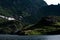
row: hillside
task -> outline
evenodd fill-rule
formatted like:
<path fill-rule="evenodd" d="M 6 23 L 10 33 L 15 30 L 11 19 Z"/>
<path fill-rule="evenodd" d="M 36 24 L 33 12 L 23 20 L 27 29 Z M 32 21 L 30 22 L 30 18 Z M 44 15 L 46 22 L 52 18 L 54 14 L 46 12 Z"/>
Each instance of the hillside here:
<path fill-rule="evenodd" d="M 24 22 L 33 23 L 38 20 L 38 15 L 39 13 L 37 14 L 37 12 L 39 10 L 40 7 L 48 5 L 43 0 L 0 0 L 0 7 L 2 8 L 0 9 L 1 11 L 0 14 L 5 15 L 5 16 L 17 16 L 18 18 L 19 16 L 23 16 L 24 18 L 23 20 Z M 28 21 L 28 20 L 30 20 Z M 33 20 L 31 21 L 31 20 Z M 32 21 L 34 21 L 32 22 Z M 40 16 L 39 16 L 40 17 Z M 35 19 L 35 20 L 34 19 Z M 30 22 L 29 22 L 30 21 Z"/>
<path fill-rule="evenodd" d="M 56 5 L 50 5 L 48 6 L 46 2 L 42 0 L 0 0 L 0 34 L 6 34 L 19 35 L 48 35 L 49 33 L 49 35 L 54 34 L 60 34 L 60 31 L 59 33 L 60 29 L 60 4 Z M 16 20 L 9 20 L 7 19 L 12 18 Z M 53 32 L 54 32 L 54 33 L 53 34 Z M 51 33 L 52 34 L 50 34 L 50 33 Z"/>

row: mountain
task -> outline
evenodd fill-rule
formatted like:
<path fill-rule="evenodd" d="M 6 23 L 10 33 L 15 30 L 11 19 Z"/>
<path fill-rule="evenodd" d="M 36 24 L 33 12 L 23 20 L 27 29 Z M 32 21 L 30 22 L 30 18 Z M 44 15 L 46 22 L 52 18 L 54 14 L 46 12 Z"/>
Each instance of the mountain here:
<path fill-rule="evenodd" d="M 60 16 L 60 4 L 56 5 L 53 5 L 41 7 L 39 10 L 41 14 L 41 16 Z"/>
<path fill-rule="evenodd" d="M 30 23 L 33 23 L 36 22 L 38 20 L 38 15 L 39 13 L 37 13 L 40 7 L 42 7 L 42 6 L 47 6 L 47 3 L 45 3 L 45 1 L 42 0 L 0 0 L 0 7 L 2 8 L 0 10 L 2 9 L 2 11 L 0 12 L 0 14 L 5 15 L 5 16 L 12 16 L 12 15 L 23 16 L 24 18 L 23 19 L 25 22 L 30 22 Z M 5 12 L 3 13 L 3 12 Z M 4 10 L 4 11 L 3 11 Z M 39 16 L 40 17 L 40 16 Z"/>

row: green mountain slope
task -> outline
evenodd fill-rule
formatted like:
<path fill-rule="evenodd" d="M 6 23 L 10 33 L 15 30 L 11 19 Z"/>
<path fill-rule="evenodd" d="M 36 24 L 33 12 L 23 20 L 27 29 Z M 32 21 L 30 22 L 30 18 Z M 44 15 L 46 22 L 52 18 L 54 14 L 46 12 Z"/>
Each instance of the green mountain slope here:
<path fill-rule="evenodd" d="M 13 15 L 22 16 L 25 18 L 23 19 L 25 22 L 29 22 L 30 21 L 30 23 L 33 23 L 38 20 L 38 15 L 39 13 L 37 15 L 37 12 L 38 12 L 39 8 L 43 6 L 45 6 L 48 5 L 43 0 L 0 0 L 0 7 L 2 8 L 0 9 L 2 11 L 2 13 L 0 13 L 1 14 L 6 16 L 13 16 Z M 33 20 L 31 21 L 31 20 Z M 39 16 L 40 17 L 40 16 Z M 25 20 L 24 20 L 25 19 Z M 33 22 L 32 22 L 33 21 Z"/>

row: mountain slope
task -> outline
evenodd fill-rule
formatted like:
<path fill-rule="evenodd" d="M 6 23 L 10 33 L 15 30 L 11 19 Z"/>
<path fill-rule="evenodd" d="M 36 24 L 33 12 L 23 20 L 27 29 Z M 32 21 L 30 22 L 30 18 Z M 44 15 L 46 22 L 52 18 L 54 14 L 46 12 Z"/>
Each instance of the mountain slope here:
<path fill-rule="evenodd" d="M 30 21 L 32 23 L 32 21 L 34 21 L 35 22 L 38 19 L 38 14 L 37 14 L 37 11 L 39 10 L 40 7 L 42 7 L 42 6 L 46 6 L 47 4 L 43 0 L 0 0 L 0 5 L 3 9 L 8 9 L 9 10 L 9 13 L 7 13 L 13 15 L 21 16 L 22 15 L 24 17 L 25 20 L 24 21 L 29 22 Z M 3 15 L 6 15 L 7 16 L 7 14 L 6 13 L 3 13 Z M 28 21 L 28 20 L 30 20 Z M 33 20 L 31 21 L 31 20 Z M 3 12 L 4 12 L 4 11 Z M 7 11 L 8 12 L 8 11 Z M 21 13 L 22 12 L 22 13 Z"/>

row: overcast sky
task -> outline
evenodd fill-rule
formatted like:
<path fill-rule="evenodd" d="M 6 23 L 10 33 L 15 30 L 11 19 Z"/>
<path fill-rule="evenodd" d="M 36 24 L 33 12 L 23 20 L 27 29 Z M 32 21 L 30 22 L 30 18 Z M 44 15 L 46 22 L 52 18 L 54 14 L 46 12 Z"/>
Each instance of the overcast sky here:
<path fill-rule="evenodd" d="M 59 3 L 60 5 L 60 0 L 44 0 L 48 5 L 55 4 L 53 5 L 57 5 Z"/>

